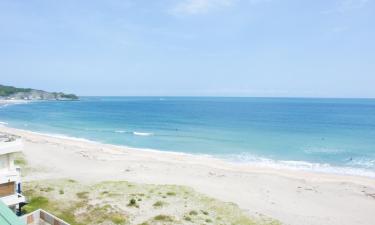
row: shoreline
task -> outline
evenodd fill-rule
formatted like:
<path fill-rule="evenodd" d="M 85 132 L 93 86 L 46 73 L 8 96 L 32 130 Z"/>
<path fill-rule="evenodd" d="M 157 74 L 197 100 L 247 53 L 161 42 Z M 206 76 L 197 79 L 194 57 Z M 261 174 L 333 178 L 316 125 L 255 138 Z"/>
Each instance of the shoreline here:
<path fill-rule="evenodd" d="M 309 173 L 313 173 L 328 174 L 350 176 L 366 177 L 375 179 L 375 170 L 368 168 L 361 162 L 355 163 L 351 165 L 335 165 L 328 163 L 317 162 L 294 159 L 290 160 L 286 159 L 273 159 L 255 155 L 245 152 L 234 154 L 220 154 L 198 153 L 194 153 L 186 151 L 153 149 L 151 148 L 133 147 L 120 144 L 116 144 L 106 143 L 99 140 L 92 140 L 85 138 L 69 136 L 69 134 L 51 133 L 40 131 L 34 131 L 30 130 L 25 127 L 14 127 L 12 128 L 18 129 L 26 130 L 33 133 L 43 135 L 60 138 L 82 141 L 91 142 L 99 144 L 106 144 L 129 149 L 133 149 L 139 151 L 147 151 L 165 153 L 209 157 L 231 163 L 238 164 L 243 166 L 258 167 L 268 169 L 295 171 L 303 171 Z M 27 104 L 37 101 L 19 100 L 8 100 L 0 99 L 0 108 L 2 103 L 8 103 L 5 105 L 20 104 Z M 154 135 L 151 133 L 145 133 L 134 131 L 127 131 L 137 136 L 145 136 Z M 13 127 L 6 122 L 0 121 L 0 126 L 3 125 L 11 128 Z M 122 133 L 127 132 L 122 130 L 115 130 L 114 133 Z"/>
<path fill-rule="evenodd" d="M 334 166 L 329 164 L 324 164 L 305 161 L 285 160 L 277 160 L 255 156 L 256 160 L 248 161 L 231 160 L 231 158 L 238 156 L 236 155 L 230 155 L 226 156 L 222 155 L 213 155 L 201 153 L 192 153 L 146 148 L 133 147 L 124 145 L 119 145 L 101 142 L 101 141 L 71 136 L 63 134 L 46 133 L 12 127 L 6 122 L 0 121 L 0 125 L 8 128 L 20 130 L 38 135 L 75 141 L 80 141 L 95 144 L 106 145 L 118 148 L 130 149 L 136 151 L 151 152 L 165 154 L 179 155 L 193 157 L 201 157 L 218 160 L 227 163 L 246 167 L 275 170 L 284 170 L 287 172 L 300 171 L 315 174 L 321 174 L 356 177 L 361 177 L 375 179 L 375 171 L 368 170 L 363 168 Z"/>
<path fill-rule="evenodd" d="M 26 173 L 24 181 L 33 181 L 51 179 L 70 178 L 85 183 L 94 183 L 102 181 L 125 181 L 148 184 L 168 184 L 188 186 L 199 192 L 222 201 L 235 203 L 249 215 L 265 215 L 276 219 L 286 224 L 296 225 L 303 224 L 331 224 L 335 225 L 366 224 L 370 225 L 375 219 L 373 212 L 375 208 L 375 179 L 356 176 L 338 175 L 256 167 L 232 163 L 210 157 L 190 155 L 175 154 L 168 152 L 139 150 L 135 148 L 129 148 L 101 143 L 67 139 L 34 133 L 30 131 L 21 130 L 0 125 L 0 131 L 21 136 L 24 143 L 24 155 L 32 170 Z"/>

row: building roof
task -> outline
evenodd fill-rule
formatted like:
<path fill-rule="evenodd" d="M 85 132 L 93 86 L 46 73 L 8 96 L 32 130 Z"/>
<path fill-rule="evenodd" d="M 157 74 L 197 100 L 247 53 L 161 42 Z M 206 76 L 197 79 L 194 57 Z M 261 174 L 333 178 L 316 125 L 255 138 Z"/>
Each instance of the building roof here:
<path fill-rule="evenodd" d="M 14 214 L 0 199 L 0 224 L 3 225 L 25 225 L 25 223 Z"/>
<path fill-rule="evenodd" d="M 0 142 L 0 155 L 11 153 L 18 152 L 22 151 L 23 147 L 23 145 L 22 140 L 18 139 L 13 141 L 7 142 Z"/>

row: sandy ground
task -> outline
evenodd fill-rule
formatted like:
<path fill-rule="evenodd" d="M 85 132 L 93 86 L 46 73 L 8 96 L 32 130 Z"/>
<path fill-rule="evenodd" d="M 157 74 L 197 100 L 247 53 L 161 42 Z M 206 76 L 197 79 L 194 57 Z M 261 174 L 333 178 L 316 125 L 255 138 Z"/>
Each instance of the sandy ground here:
<path fill-rule="evenodd" d="M 24 153 L 30 166 L 38 169 L 24 179 L 31 180 L 58 178 L 70 178 L 89 183 L 111 180 L 124 180 L 132 182 L 156 184 L 173 184 L 189 186 L 202 193 L 223 201 L 234 202 L 251 215 L 263 214 L 279 220 L 285 224 L 297 225 L 324 224 L 344 225 L 375 224 L 375 179 L 351 176 L 344 176 L 254 167 L 247 165 L 234 164 L 207 157 L 142 150 L 64 138 L 54 137 L 6 127 L 0 125 L 0 132 L 5 132 L 21 136 L 24 141 Z"/>

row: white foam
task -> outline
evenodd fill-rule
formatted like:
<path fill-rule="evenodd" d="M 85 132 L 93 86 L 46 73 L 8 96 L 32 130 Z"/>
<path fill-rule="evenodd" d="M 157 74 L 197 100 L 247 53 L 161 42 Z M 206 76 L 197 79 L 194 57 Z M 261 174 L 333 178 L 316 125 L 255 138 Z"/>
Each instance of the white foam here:
<path fill-rule="evenodd" d="M 123 147 L 140 151 L 150 152 L 154 152 L 164 154 L 184 155 L 185 156 L 192 156 L 213 157 L 210 155 L 196 154 L 180 152 L 176 151 L 166 151 L 155 149 L 147 148 L 143 148 L 131 147 L 126 145 L 122 145 L 110 144 L 99 141 L 86 139 L 84 138 L 80 138 L 64 135 L 63 134 L 47 133 L 38 132 L 27 130 L 27 132 L 28 132 L 49 137 L 53 137 L 62 139 L 78 141 L 83 141 L 89 143 L 101 144 L 105 144 L 118 147 Z"/>
<path fill-rule="evenodd" d="M 22 104 L 26 104 L 31 102 L 32 101 L 22 100 L 0 100 L 0 108 L 2 107 L 6 107 L 11 105 Z"/>
<path fill-rule="evenodd" d="M 375 178 L 375 171 L 372 169 L 361 168 L 357 168 L 349 166 L 334 166 L 327 163 L 315 163 L 303 161 L 279 160 L 275 160 L 263 157 L 259 157 L 245 153 L 246 154 L 232 155 L 229 157 L 219 157 L 233 162 L 249 164 L 254 166 L 278 169 L 299 170 L 315 172 L 335 174 L 349 175 L 370 177 Z M 373 160 L 369 160 L 373 163 L 375 163 Z"/>
<path fill-rule="evenodd" d="M 126 133 L 126 131 L 122 130 L 116 130 L 113 132 L 118 133 Z"/>
<path fill-rule="evenodd" d="M 370 169 L 375 169 L 375 159 L 364 158 L 360 157 L 362 158 L 355 158 L 348 162 L 347 164 L 351 166 L 358 166 Z"/>
<path fill-rule="evenodd" d="M 87 139 L 83 138 L 79 138 L 65 135 L 61 134 L 49 133 L 42 133 L 31 131 L 29 132 L 41 135 L 53 137 L 58 138 L 64 139 L 68 140 L 81 141 L 92 143 L 101 143 L 99 142 L 94 141 Z"/>
<path fill-rule="evenodd" d="M 336 154 L 345 152 L 346 151 L 342 149 L 330 148 L 319 148 L 316 147 L 312 148 L 308 148 L 304 150 L 305 153 L 310 154 L 320 154 L 318 153 L 323 154 L 321 153 L 326 154 Z"/>
<path fill-rule="evenodd" d="M 69 136 L 62 134 L 50 133 L 38 132 L 30 130 L 23 130 L 25 131 L 36 134 L 44 136 L 51 137 L 59 138 L 69 140 L 82 141 L 92 143 L 102 143 L 100 142 L 99 142 L 83 138 L 80 138 Z M 23 124 L 24 126 L 28 126 L 28 124 Z"/>
<path fill-rule="evenodd" d="M 149 136 L 153 135 L 153 133 L 141 132 L 135 132 L 137 131 L 133 132 L 133 135 L 140 136 Z"/>
<path fill-rule="evenodd" d="M 9 125 L 7 124 L 9 123 L 5 122 L 0 121 L 0 125 Z"/>

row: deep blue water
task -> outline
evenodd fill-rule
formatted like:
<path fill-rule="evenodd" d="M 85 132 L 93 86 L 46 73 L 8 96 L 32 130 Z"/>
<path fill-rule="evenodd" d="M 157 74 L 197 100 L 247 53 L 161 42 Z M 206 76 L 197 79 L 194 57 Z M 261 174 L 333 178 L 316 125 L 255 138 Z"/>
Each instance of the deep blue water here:
<path fill-rule="evenodd" d="M 375 177 L 375 99 L 313 99 L 291 98 L 218 98 L 158 97 L 84 97 L 80 101 L 68 102 L 37 102 L 26 104 L 11 105 L 0 107 L 0 121 L 5 122 L 10 126 L 39 132 L 64 135 L 120 145 L 169 151 L 212 155 L 239 162 L 277 166 L 285 166 L 303 169 L 310 169 L 327 172 L 358 174 Z"/>

